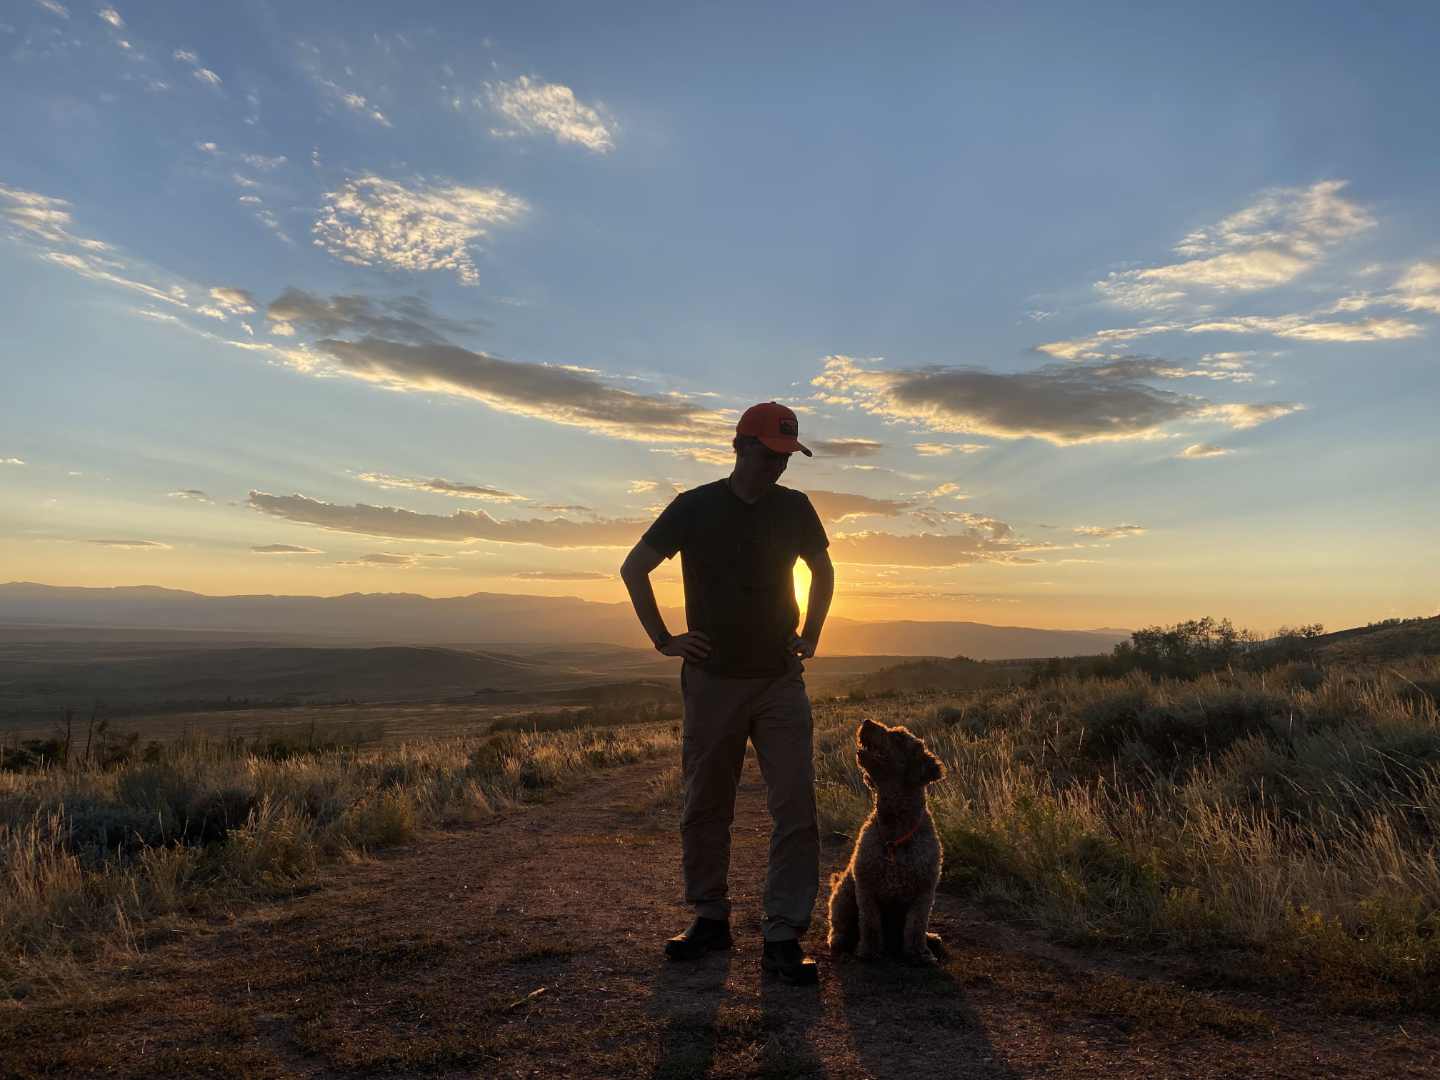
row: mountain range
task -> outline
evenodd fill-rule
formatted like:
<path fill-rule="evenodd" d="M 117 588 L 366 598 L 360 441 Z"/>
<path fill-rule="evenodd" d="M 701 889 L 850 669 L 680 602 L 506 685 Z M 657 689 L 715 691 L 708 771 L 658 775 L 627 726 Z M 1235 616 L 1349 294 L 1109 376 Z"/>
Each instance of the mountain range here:
<path fill-rule="evenodd" d="M 10 629 L 7 636 L 62 627 L 75 631 L 225 632 L 254 640 L 320 639 L 337 645 L 558 643 L 597 643 L 641 647 L 648 644 L 629 603 L 600 603 L 577 598 L 494 593 L 438 598 L 406 593 L 351 593 L 337 596 L 257 595 L 214 596 L 153 586 L 90 588 L 15 582 L 0 584 L 0 626 Z M 1130 635 L 1125 630 L 1079 631 L 997 626 L 963 621 L 858 621 L 831 616 L 826 625 L 821 651 L 829 655 L 968 656 L 976 660 L 1100 654 Z M 684 626 L 683 612 L 671 609 L 663 612 L 672 631 Z"/>

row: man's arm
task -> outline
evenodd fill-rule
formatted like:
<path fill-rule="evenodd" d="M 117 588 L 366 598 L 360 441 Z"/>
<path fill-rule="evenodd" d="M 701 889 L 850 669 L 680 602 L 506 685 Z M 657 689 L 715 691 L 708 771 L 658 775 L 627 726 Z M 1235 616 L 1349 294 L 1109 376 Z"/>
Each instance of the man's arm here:
<path fill-rule="evenodd" d="M 826 549 L 822 548 L 807 556 L 802 556 L 811 572 L 811 581 L 808 595 L 806 620 L 799 641 L 804 643 L 804 648 L 797 644 L 796 650 L 804 659 L 814 655 L 833 596 L 834 586 L 834 567 Z"/>
<path fill-rule="evenodd" d="M 649 575 L 663 560 L 662 556 L 642 540 L 636 543 L 620 568 L 620 575 L 627 588 L 635 611 L 645 631 L 663 654 L 697 661 L 705 659 L 709 653 L 709 640 L 703 633 L 684 633 L 673 636 L 669 634 L 659 610 Z"/>

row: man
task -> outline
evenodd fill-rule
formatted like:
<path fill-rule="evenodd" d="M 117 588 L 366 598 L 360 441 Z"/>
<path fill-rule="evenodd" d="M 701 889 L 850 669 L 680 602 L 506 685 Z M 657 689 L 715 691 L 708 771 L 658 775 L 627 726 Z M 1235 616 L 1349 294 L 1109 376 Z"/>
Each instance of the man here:
<path fill-rule="evenodd" d="M 800 662 L 814 655 L 833 592 L 834 574 L 824 528 L 805 494 L 776 484 L 793 452 L 812 453 L 798 441 L 798 422 L 792 410 L 770 401 L 747 409 L 736 427 L 734 469 L 728 477 L 678 494 L 641 538 L 620 568 L 638 617 L 660 653 L 682 658 L 681 681 L 684 702 L 682 848 L 686 899 L 697 915 L 690 928 L 665 943 L 670 959 L 696 959 L 711 950 L 730 948 L 728 873 L 734 802 L 748 738 L 756 749 L 773 822 L 764 903 L 762 969 L 790 983 L 815 984 L 817 967 L 800 946 L 818 891 L 819 849 L 814 789 L 811 712 Z M 672 637 L 660 616 L 648 574 L 678 551 L 682 555 L 687 631 Z M 806 560 L 812 575 L 804 630 L 795 634 L 799 617 L 792 577 L 796 557 Z"/>

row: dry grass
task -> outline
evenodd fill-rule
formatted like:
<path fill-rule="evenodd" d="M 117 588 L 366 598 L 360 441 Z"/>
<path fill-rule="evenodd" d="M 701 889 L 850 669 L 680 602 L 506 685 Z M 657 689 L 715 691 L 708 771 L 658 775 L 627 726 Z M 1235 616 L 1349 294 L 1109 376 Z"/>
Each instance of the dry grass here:
<path fill-rule="evenodd" d="M 950 777 L 932 789 L 932 808 L 946 848 L 945 884 L 1071 943 L 1185 950 L 1219 950 L 1266 979 L 1318 978 L 1336 1000 L 1351 1007 L 1440 1009 L 1440 712 L 1419 685 L 1434 686 L 1440 662 L 1431 657 L 1381 669 L 1217 674 L 1194 681 L 1056 679 L 1027 688 L 948 698 L 915 696 L 860 706 L 817 704 L 817 746 L 822 828 L 852 834 L 869 806 L 854 763 L 853 732 L 862 715 L 911 726 L 947 764 Z"/>
<path fill-rule="evenodd" d="M 31 772 L 0 772 L 0 996 L 23 996 L 47 985 L 73 987 L 84 963 L 98 953 L 135 950 L 147 929 L 165 919 L 292 890 L 320 864 L 406 841 L 422 825 L 455 825 L 543 797 L 546 792 L 594 769 L 637 760 L 674 748 L 676 740 L 668 725 L 540 733 L 516 732 L 473 738 L 428 739 L 379 748 L 345 748 L 279 755 L 230 742 L 181 741 L 162 748 L 152 759 L 111 768 L 49 768 Z"/>

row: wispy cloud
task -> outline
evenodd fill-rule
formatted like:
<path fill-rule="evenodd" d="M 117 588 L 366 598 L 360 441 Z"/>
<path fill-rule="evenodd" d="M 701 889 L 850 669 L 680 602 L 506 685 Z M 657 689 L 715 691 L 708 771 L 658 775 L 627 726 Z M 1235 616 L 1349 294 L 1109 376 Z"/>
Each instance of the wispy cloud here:
<path fill-rule="evenodd" d="M 1219 457 L 1233 454 L 1235 450 L 1208 443 L 1195 443 L 1185 447 L 1177 456 L 1186 459 L 1202 459 Z"/>
<path fill-rule="evenodd" d="M 833 355 L 825 360 L 823 373 L 812 380 L 831 400 L 893 420 L 907 421 L 934 432 L 972 433 L 1008 439 L 1035 437 L 1060 445 L 1161 437 L 1166 426 L 1180 420 L 1218 420 L 1234 426 L 1248 426 L 1298 409 L 1295 404 L 1217 405 L 1201 397 L 1152 386 L 1145 378 L 1156 374 L 1147 367 L 1057 365 L 1010 375 L 972 368 L 946 367 L 885 371 L 863 366 L 852 358 Z"/>
<path fill-rule="evenodd" d="M 57 0 L 35 0 L 37 6 L 63 19 L 69 20 L 70 16 L 68 8 Z"/>
<path fill-rule="evenodd" d="M 883 451 L 885 444 L 872 439 L 853 437 L 830 440 L 811 440 L 807 443 L 816 453 L 823 457 L 838 457 L 853 458 L 874 456 Z"/>
<path fill-rule="evenodd" d="M 613 575 L 600 572 L 588 571 L 570 571 L 531 570 L 516 572 L 510 576 L 521 579 L 564 581 L 594 581 L 611 580 Z"/>
<path fill-rule="evenodd" d="M 208 504 L 213 502 L 210 496 L 202 490 L 196 489 L 181 489 L 168 492 L 169 497 L 187 501 L 199 502 Z"/>
<path fill-rule="evenodd" d="M 439 478 L 426 479 L 398 477 L 374 472 L 359 473 L 359 479 L 389 489 L 406 489 L 447 496 L 507 503 L 528 501 L 524 496 L 487 486 L 453 481 Z"/>
<path fill-rule="evenodd" d="M 212 88 L 219 89 L 223 82 L 222 78 L 214 71 L 202 65 L 196 53 L 190 50 L 182 49 L 176 49 L 172 55 L 175 60 L 190 67 L 192 74 L 196 80 Z"/>
<path fill-rule="evenodd" d="M 628 494 L 645 494 L 656 490 L 659 486 L 657 481 L 649 480 L 638 480 L 629 482 L 627 489 Z"/>
<path fill-rule="evenodd" d="M 980 452 L 989 448 L 988 444 L 966 443 L 919 442 L 913 445 L 916 453 L 922 456 L 945 456 L 952 453 L 971 454 Z"/>
<path fill-rule="evenodd" d="M 452 270 L 463 283 L 474 284 L 479 279 L 469 248 L 484 238 L 492 227 L 514 223 L 529 209 L 525 201 L 498 188 L 475 188 L 418 181 L 409 186 L 371 174 L 348 180 L 339 190 L 329 193 L 313 229 L 316 245 L 351 264 L 414 271 Z"/>
<path fill-rule="evenodd" d="M 807 490 L 806 493 L 817 513 L 826 522 L 839 523 L 855 518 L 867 516 L 896 517 L 913 505 L 907 501 L 874 498 L 860 494 L 819 490 Z"/>
<path fill-rule="evenodd" d="M 402 568 L 415 566 L 418 561 L 416 556 L 409 554 L 381 553 L 370 553 L 359 556 L 357 559 L 338 562 L 334 565 L 343 566 L 381 566 Z"/>
<path fill-rule="evenodd" d="M 287 289 L 267 308 L 266 317 L 270 323 L 326 336 L 361 335 L 413 343 L 436 343 L 444 341 L 448 335 L 469 334 L 484 322 L 480 320 L 461 321 L 445 318 L 433 312 L 423 298 L 415 295 L 385 298 L 346 294 L 323 297 L 292 287 Z"/>
<path fill-rule="evenodd" d="M 1033 548 L 1010 533 L 982 527 L 973 527 L 960 532 L 904 534 L 869 531 L 838 535 L 832 539 L 830 550 L 835 561 L 851 564 L 925 568 L 959 566 L 981 562 L 1028 563 L 1040 561 L 1022 553 Z"/>
<path fill-rule="evenodd" d="M 522 519 L 501 521 L 480 510 L 461 510 L 449 515 L 423 514 L 397 508 L 356 504 L 348 506 L 333 504 L 299 495 L 279 496 L 252 490 L 247 501 L 253 509 L 270 516 L 329 530 L 381 537 L 459 543 L 480 540 L 511 544 L 531 544 L 554 548 L 631 547 L 651 522 L 644 520 L 597 519 L 586 523 L 561 519 Z"/>
<path fill-rule="evenodd" d="M 1096 538 L 1114 539 L 1131 537 L 1145 534 L 1148 530 L 1144 527 L 1132 524 L 1123 524 L 1115 526 L 1099 526 L 1091 525 L 1074 527 L 1072 531 L 1080 535 Z"/>
<path fill-rule="evenodd" d="M 218 307 L 228 314 L 235 315 L 244 315 L 253 313 L 257 310 L 255 298 L 246 290 L 233 287 L 212 287 L 209 291 L 209 295 Z"/>
<path fill-rule="evenodd" d="M 735 456 L 733 449 L 723 450 L 716 447 L 686 447 L 680 448 L 669 447 L 665 448 L 651 448 L 651 452 L 670 455 L 699 464 L 721 466 L 729 466 L 734 464 Z M 717 432 L 717 437 L 721 434 Z"/>
<path fill-rule="evenodd" d="M 125 24 L 123 19 L 118 11 L 113 7 L 103 7 L 97 12 L 97 16 L 115 29 L 123 29 Z"/>
<path fill-rule="evenodd" d="M 322 550 L 305 546 L 277 543 L 268 545 L 254 546 L 250 548 L 252 553 L 263 555 L 310 555 L 325 554 Z"/>
<path fill-rule="evenodd" d="M 496 129 L 493 133 L 498 135 L 513 134 L 517 131 L 531 133 L 544 132 L 553 135 L 558 141 L 578 144 L 593 152 L 606 153 L 614 147 L 615 123 L 598 108 L 579 102 L 571 88 L 561 84 L 549 83 L 527 76 L 521 76 L 514 81 L 487 84 L 486 90 L 489 104 L 515 126 L 512 130 Z"/>
<path fill-rule="evenodd" d="M 170 549 L 171 545 L 156 541 L 141 539 L 107 539 L 91 539 L 86 542 L 97 545 L 124 549 L 153 550 Z"/>
<path fill-rule="evenodd" d="M 351 111 L 364 116 L 383 127 L 390 128 L 394 126 L 381 110 L 361 94 L 343 87 L 330 80 L 317 77 L 316 82 L 325 91 L 327 95 Z"/>
<path fill-rule="evenodd" d="M 0 465 L 23 466 L 27 463 L 24 460 L 18 457 L 7 457 L 5 458 L 0 458 Z"/>
<path fill-rule="evenodd" d="M 1376 225 L 1369 212 L 1340 194 L 1347 185 L 1343 180 L 1320 181 L 1307 188 L 1280 188 L 1262 193 L 1253 203 L 1214 225 L 1193 231 L 1175 246 L 1176 253 L 1188 258 L 1160 266 L 1116 272 L 1096 283 L 1096 288 L 1109 300 L 1126 307 L 1161 308 L 1229 292 L 1250 292 L 1285 285 L 1317 265 L 1336 244 Z"/>

